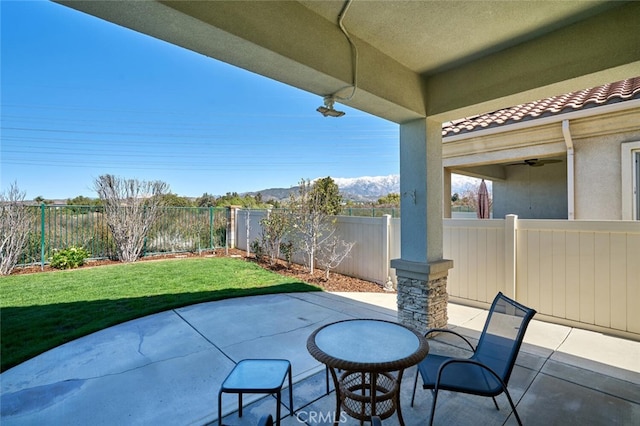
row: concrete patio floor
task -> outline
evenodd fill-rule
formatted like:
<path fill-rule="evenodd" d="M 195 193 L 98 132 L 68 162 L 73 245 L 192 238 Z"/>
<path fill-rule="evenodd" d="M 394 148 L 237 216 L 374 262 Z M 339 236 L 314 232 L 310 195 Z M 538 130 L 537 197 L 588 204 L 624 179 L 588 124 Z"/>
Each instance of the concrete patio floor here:
<path fill-rule="evenodd" d="M 217 424 L 217 394 L 219 386 L 238 360 L 245 358 L 284 358 L 292 361 L 295 416 L 289 416 L 288 407 L 283 407 L 283 426 L 330 424 L 335 411 L 335 393 L 326 395 L 324 369 L 306 350 L 306 340 L 313 330 L 327 323 L 347 318 L 376 318 L 396 321 L 396 294 L 366 293 L 297 293 L 240 298 L 201 304 L 165 312 L 106 329 L 54 349 L 1 374 L 1 425 L 192 425 Z M 640 343 L 573 328 L 533 320 L 529 328 L 508 388 L 525 425 L 584 425 L 640 424 Z M 516 424 L 505 396 L 497 397 L 501 410 L 496 411 L 490 399 L 443 392 L 438 399 L 435 424 L 478 425 Z M 238 417 L 236 395 L 225 395 L 223 401 L 224 425 L 255 425 L 263 414 L 275 414 L 275 400 L 272 396 L 245 395 L 243 418 Z M 401 393 L 402 410 L 407 426 L 422 424 L 428 420 L 432 394 L 419 387 L 414 408 L 410 404 L 415 367 L 405 370 Z M 487 311 L 450 303 L 449 308 L 449 326 L 472 338 L 479 336 Z M 431 352 L 451 351 L 464 353 L 441 336 L 438 341 L 430 341 Z M 342 416 L 343 425 L 357 425 L 358 421 Z M 398 425 L 396 415 L 382 422 L 386 425 Z M 282 400 L 287 403 L 289 390 L 285 389 Z"/>

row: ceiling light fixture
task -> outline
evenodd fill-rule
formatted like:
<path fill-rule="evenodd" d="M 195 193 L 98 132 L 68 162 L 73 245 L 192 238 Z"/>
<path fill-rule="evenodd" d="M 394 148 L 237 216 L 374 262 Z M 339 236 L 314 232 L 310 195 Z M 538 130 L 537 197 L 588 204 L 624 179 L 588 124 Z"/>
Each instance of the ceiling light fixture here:
<path fill-rule="evenodd" d="M 317 107 L 317 111 L 321 113 L 325 117 L 340 117 L 346 114 L 342 111 L 335 110 L 333 105 L 334 105 L 335 100 L 332 96 L 328 96 L 324 98 L 324 106 Z"/>
<path fill-rule="evenodd" d="M 343 24 L 343 20 L 351 4 L 352 0 L 347 0 L 344 5 L 338 17 L 338 26 L 347 39 L 351 48 L 352 58 L 352 85 L 341 89 L 330 95 L 324 96 L 324 105 L 315 109 L 325 117 L 340 117 L 346 114 L 342 111 L 335 110 L 333 106 L 336 101 L 347 101 L 353 98 L 356 91 L 357 83 L 358 50 L 345 28 Z M 352 87 L 352 91 L 350 95 L 346 97 L 341 97 L 337 95 L 341 91 Z"/>

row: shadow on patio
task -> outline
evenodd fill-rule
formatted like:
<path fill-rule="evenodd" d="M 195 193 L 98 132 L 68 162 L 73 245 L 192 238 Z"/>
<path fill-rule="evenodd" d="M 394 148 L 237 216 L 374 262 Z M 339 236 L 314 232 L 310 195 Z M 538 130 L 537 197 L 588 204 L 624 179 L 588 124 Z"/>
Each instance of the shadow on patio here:
<path fill-rule="evenodd" d="M 329 322 L 352 318 L 375 318 L 395 321 L 395 294 L 367 293 L 300 293 L 248 297 L 201 304 L 161 313 L 106 329 L 57 348 L 5 372 L 2 376 L 2 425 L 27 424 L 217 424 L 217 389 L 238 360 L 245 358 L 284 358 L 292 361 L 295 416 L 283 418 L 282 425 L 330 425 L 335 409 L 335 393 L 326 395 L 324 369 L 306 350 L 306 340 L 313 330 Z M 640 343 L 533 320 L 530 325 L 509 386 L 524 424 L 633 424 L 640 416 Z M 438 401 L 435 424 L 486 425 L 516 424 L 505 397 L 496 398 L 501 409 L 497 412 L 489 398 L 443 392 Z M 243 418 L 237 418 L 237 397 L 227 395 L 223 401 L 224 423 L 230 425 L 255 425 L 263 414 L 275 413 L 275 398 L 247 394 Z M 411 393 L 415 371 L 415 366 L 405 371 L 401 393 L 402 410 L 407 426 L 426 423 L 431 403 L 431 393 L 418 388 L 415 406 L 410 408 Z M 472 338 L 478 337 L 487 311 L 449 304 L 449 326 Z M 430 342 L 432 351 L 464 351 L 440 337 Z M 397 425 L 396 415 L 382 422 L 386 425 Z M 343 426 L 359 423 L 342 415 Z M 288 401 L 288 389 L 283 392 L 283 401 Z"/>

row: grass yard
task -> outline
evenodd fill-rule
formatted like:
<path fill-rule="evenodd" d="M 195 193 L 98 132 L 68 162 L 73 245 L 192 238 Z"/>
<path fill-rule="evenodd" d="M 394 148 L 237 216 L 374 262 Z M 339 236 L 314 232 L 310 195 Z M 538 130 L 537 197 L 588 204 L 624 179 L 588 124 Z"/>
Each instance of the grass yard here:
<path fill-rule="evenodd" d="M 0 278 L 0 288 L 1 372 L 56 346 L 110 326 L 147 315 L 197 303 L 251 295 L 291 292 L 316 291 L 321 289 L 309 284 L 265 270 L 257 265 L 233 258 L 195 258 L 175 260 L 150 261 L 56 272 L 9 276 Z"/>

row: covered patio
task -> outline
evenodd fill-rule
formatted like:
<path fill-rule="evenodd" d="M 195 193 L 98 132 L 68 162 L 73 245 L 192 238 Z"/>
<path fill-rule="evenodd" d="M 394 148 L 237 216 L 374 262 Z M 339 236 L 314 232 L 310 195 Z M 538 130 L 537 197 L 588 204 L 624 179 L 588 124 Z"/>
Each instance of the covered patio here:
<path fill-rule="evenodd" d="M 544 2 L 463 1 L 459 2 L 313 1 L 70 1 L 60 0 L 61 4 L 316 94 L 322 115 L 339 116 L 341 103 L 399 124 L 401 192 L 401 257 L 390 262 L 398 277 L 399 322 L 421 329 L 446 325 L 446 279 L 453 262 L 443 258 L 443 221 L 442 122 L 624 79 L 640 73 L 639 3 L 598 1 Z M 417 289 L 422 293 L 417 299 L 410 295 Z M 506 294 L 517 300 L 518 294 Z"/>
<path fill-rule="evenodd" d="M 326 393 L 325 368 L 306 351 L 306 340 L 315 329 L 333 321 L 355 318 L 373 318 L 393 321 L 397 316 L 395 294 L 373 293 L 325 293 L 314 292 L 238 298 L 190 306 L 131 321 L 90 335 L 54 349 L 5 372 L 2 376 L 2 425 L 36 424 L 95 425 L 188 425 L 217 424 L 217 393 L 223 380 L 239 360 L 247 358 L 284 358 L 292 361 L 294 416 L 288 415 L 289 388 L 283 391 L 283 425 L 330 425 L 335 412 L 335 392 Z M 587 425 L 634 424 L 640 416 L 640 343 L 564 326 L 536 321 L 535 317 L 529 327 L 509 385 L 510 391 L 524 425 L 583 424 Z M 504 394 L 497 398 L 501 411 L 496 410 L 489 398 L 442 392 L 439 397 L 434 424 L 483 425 L 516 424 Z M 255 426 L 262 415 L 275 413 L 276 399 L 271 396 L 245 394 L 243 416 L 239 419 L 236 395 L 226 395 L 223 401 L 223 424 Z M 400 401 L 407 426 L 427 424 L 432 399 L 429 391 L 418 389 L 414 408 L 410 405 L 415 366 L 406 371 L 402 383 Z M 449 303 L 449 327 L 476 341 L 485 319 L 487 311 Z M 452 341 L 439 338 L 430 343 L 432 353 L 447 351 L 463 354 L 461 347 L 449 345 Z M 360 423 L 347 416 L 338 414 L 341 424 L 350 426 Z M 397 425 L 395 413 L 382 424 Z"/>
<path fill-rule="evenodd" d="M 91 340 L 82 339 L 37 358 L 2 376 L 3 424 L 63 423 L 68 424 L 206 424 L 215 420 L 215 391 L 235 362 L 243 358 L 268 356 L 290 359 L 293 363 L 295 416 L 286 418 L 284 425 L 321 424 L 318 415 L 334 412 L 334 397 L 324 395 L 324 369 L 304 350 L 306 338 L 316 327 L 340 318 L 379 318 L 397 320 L 418 330 L 449 325 L 474 338 L 482 324 L 483 311 L 447 303 L 447 272 L 456 265 L 443 257 L 443 205 L 442 122 L 640 75 L 640 3 L 599 1 L 539 2 L 464 1 L 460 2 L 308 1 L 59 1 L 61 4 L 240 67 L 318 95 L 318 105 L 338 112 L 342 103 L 398 124 L 400 145 L 401 257 L 390 262 L 398 276 L 398 293 L 381 300 L 355 300 L 344 295 L 320 294 L 273 296 L 273 300 L 230 300 L 214 306 L 193 306 L 106 330 Z M 640 372 L 638 343 L 562 326 L 533 321 L 528 332 L 510 386 L 525 424 L 630 424 L 640 419 Z M 499 412 L 486 399 L 446 394 L 440 401 L 436 424 L 510 424 L 514 421 L 501 396 Z M 428 414 L 429 392 L 421 391 L 414 409 L 407 406 L 414 369 L 408 371 L 402 389 L 403 412 L 408 424 L 421 424 Z M 255 424 L 260 415 L 273 411 L 273 399 L 260 399 L 246 409 L 242 420 L 234 414 L 235 399 L 224 406 L 228 424 Z M 246 318 L 224 327 L 221 318 Z M 179 344 L 172 330 L 192 344 Z M 29 405 L 34 400 L 46 401 L 46 406 Z M 301 414 L 317 413 L 313 420 Z"/>

